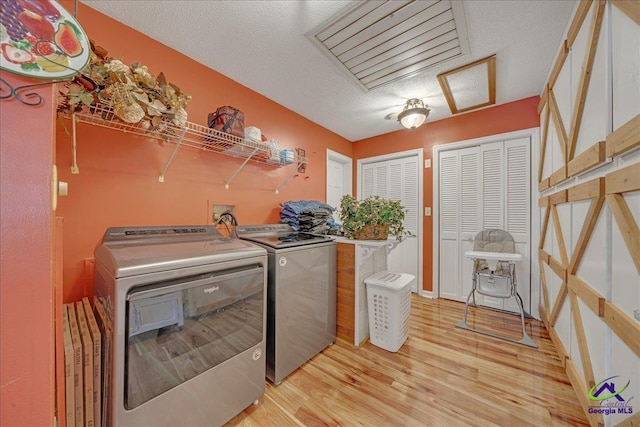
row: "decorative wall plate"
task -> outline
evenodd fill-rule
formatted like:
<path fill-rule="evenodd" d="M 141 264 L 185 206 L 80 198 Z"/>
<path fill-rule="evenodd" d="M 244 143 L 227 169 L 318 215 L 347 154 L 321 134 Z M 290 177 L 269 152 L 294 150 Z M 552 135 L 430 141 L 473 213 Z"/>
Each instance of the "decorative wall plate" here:
<path fill-rule="evenodd" d="M 88 38 L 75 18 L 54 0 L 0 0 L 0 15 L 1 19 L 0 32 L 0 68 L 18 75 L 47 80 L 66 79 L 79 73 L 88 63 L 91 52 Z"/>

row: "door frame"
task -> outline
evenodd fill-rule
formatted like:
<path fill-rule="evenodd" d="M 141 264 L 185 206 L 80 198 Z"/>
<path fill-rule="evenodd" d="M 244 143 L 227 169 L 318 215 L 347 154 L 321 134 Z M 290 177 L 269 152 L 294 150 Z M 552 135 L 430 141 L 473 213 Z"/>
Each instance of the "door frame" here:
<path fill-rule="evenodd" d="M 530 287 L 531 315 L 537 319 L 540 319 L 539 310 L 541 286 L 539 269 L 540 267 L 537 248 L 540 235 L 540 212 L 537 201 L 538 189 L 538 180 L 537 175 L 540 153 L 540 127 L 535 127 L 521 130 L 466 140 L 434 146 L 433 151 L 433 235 L 433 257 L 432 261 L 433 271 L 433 298 L 440 298 L 439 273 L 439 247 L 440 243 L 439 220 L 440 213 L 439 198 L 439 154 L 446 151 L 455 150 L 498 141 L 529 137 L 531 145 L 530 194 L 531 194 L 530 207 L 531 232 L 530 237 L 531 276 Z"/>
<path fill-rule="evenodd" d="M 424 157 L 424 149 L 415 149 L 359 159 L 357 161 L 357 169 L 356 174 L 357 178 L 357 199 L 362 193 L 362 180 L 360 179 L 363 165 L 385 161 L 417 156 L 418 160 L 418 202 L 419 212 L 417 212 L 419 220 L 417 221 L 418 233 L 416 237 L 418 240 L 418 273 L 417 282 L 419 285 L 416 293 L 421 296 L 430 296 L 430 292 L 424 290 L 423 276 L 424 262 L 423 256 L 424 236 L 424 218 L 423 214 L 424 206 L 423 198 L 424 190 Z"/>
<path fill-rule="evenodd" d="M 329 165 L 330 161 L 334 161 L 342 164 L 347 166 L 344 171 L 343 178 L 344 188 L 348 191 L 344 193 L 352 196 L 353 192 L 353 162 L 352 158 L 327 148 L 326 151 L 325 180 L 325 203 L 328 197 L 327 190 L 329 171 Z"/>

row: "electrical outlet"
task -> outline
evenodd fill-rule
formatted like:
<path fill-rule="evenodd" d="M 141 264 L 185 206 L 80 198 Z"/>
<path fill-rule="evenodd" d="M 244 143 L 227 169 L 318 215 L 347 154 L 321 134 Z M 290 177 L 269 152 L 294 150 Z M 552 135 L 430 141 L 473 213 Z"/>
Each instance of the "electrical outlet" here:
<path fill-rule="evenodd" d="M 236 215 L 236 205 L 220 205 L 214 204 L 212 207 L 213 214 L 212 215 L 212 222 L 216 225 L 222 214 L 228 211 L 235 217 Z M 223 218 L 223 224 L 231 225 L 231 219 L 228 215 Z"/>
<path fill-rule="evenodd" d="M 424 167 L 427 168 L 431 168 L 431 159 L 425 159 L 424 162 Z"/>
<path fill-rule="evenodd" d="M 425 216 L 431 216 L 431 207 L 426 207 L 425 206 L 424 211 Z"/>

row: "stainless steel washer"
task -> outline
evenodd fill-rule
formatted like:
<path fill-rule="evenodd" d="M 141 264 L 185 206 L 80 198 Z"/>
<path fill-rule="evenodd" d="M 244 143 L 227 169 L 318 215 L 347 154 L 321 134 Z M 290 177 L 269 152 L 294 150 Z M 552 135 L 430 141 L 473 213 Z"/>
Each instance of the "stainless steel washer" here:
<path fill-rule="evenodd" d="M 224 238 L 213 226 L 175 226 L 171 227 L 147 227 L 109 228 L 104 235 L 103 242 L 95 251 L 96 263 L 96 292 L 113 326 L 111 360 L 109 373 L 108 426 L 220 426 L 262 396 L 265 388 L 265 332 L 267 257 L 265 249 L 237 239 Z"/>
<path fill-rule="evenodd" d="M 252 225 L 235 227 L 239 238 L 248 240 L 264 247 L 268 253 L 267 352 L 267 378 L 276 384 L 326 347 L 334 342 L 336 337 L 336 242 L 330 237 L 296 232 L 287 224 L 274 224 L 272 225 Z"/>

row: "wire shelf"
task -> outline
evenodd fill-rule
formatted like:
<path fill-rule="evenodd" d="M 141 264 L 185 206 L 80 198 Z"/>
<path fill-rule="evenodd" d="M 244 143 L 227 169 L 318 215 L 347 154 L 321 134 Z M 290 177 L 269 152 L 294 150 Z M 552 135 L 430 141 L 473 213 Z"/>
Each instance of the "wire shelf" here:
<path fill-rule="evenodd" d="M 85 107 L 82 111 L 63 115 L 73 120 L 74 160 L 76 144 L 75 123 L 83 123 L 119 131 L 148 138 L 166 141 L 176 145 L 160 175 L 159 181 L 164 183 L 164 176 L 178 148 L 183 146 L 245 159 L 244 163 L 240 167 L 227 182 L 225 187 L 229 188 L 230 183 L 245 165 L 249 161 L 265 164 L 275 167 L 281 167 L 293 163 L 296 171 L 302 165 L 307 164 L 307 158 L 294 152 L 288 154 L 264 142 L 255 142 L 187 121 L 184 127 L 178 126 L 168 120 L 163 120 L 157 127 L 145 126 L 144 122 L 136 123 L 126 123 L 116 117 L 111 106 L 102 104 Z M 74 161 L 72 168 L 72 173 L 78 173 L 78 168 Z M 275 190 L 277 192 L 293 174 Z M 285 157 L 288 161 L 283 164 Z M 293 162 L 290 161 L 293 153 Z"/>

